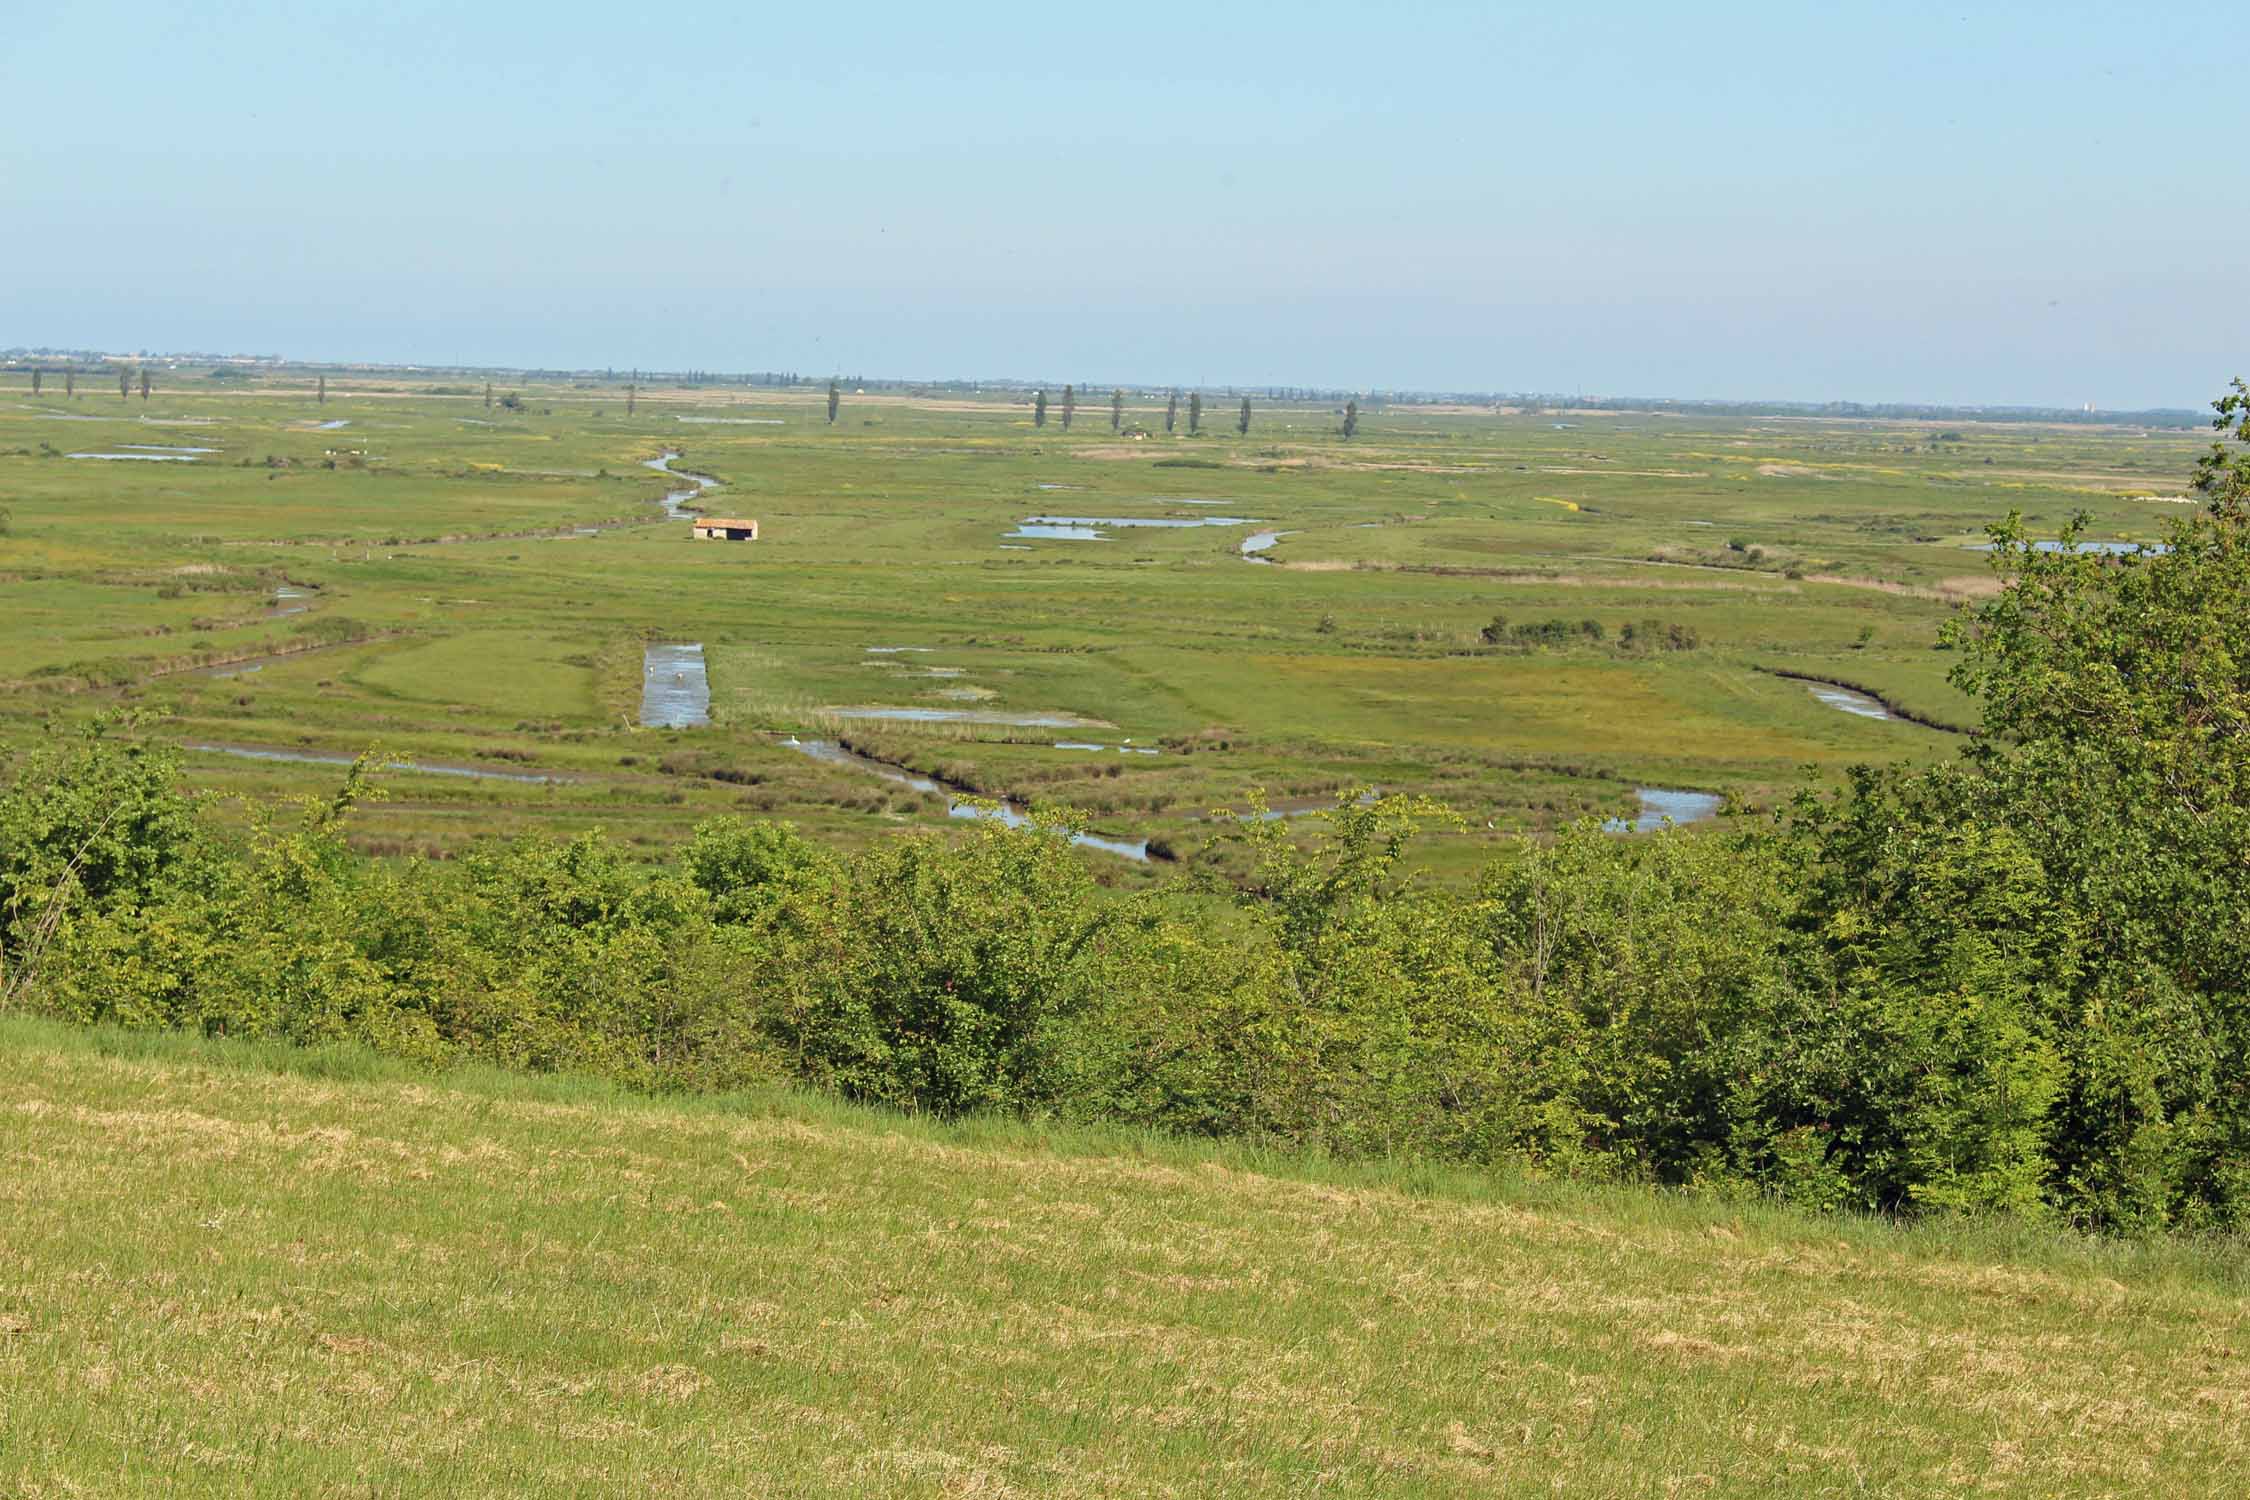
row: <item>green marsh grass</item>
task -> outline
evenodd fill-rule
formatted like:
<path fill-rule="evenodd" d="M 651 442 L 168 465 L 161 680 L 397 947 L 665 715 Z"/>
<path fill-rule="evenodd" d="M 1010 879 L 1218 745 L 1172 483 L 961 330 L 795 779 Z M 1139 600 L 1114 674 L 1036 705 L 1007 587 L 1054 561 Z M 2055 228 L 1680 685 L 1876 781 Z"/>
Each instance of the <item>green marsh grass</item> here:
<path fill-rule="evenodd" d="M 1379 1163 L 1354 1164 L 997 1119 L 944 1125 L 787 1093 L 653 1101 L 573 1078 L 421 1073 L 347 1048 L 307 1052 L 161 1035 L 0 1020 L 0 1491 L 24 1494 L 521 1493 L 979 1495 L 1822 1495 L 2223 1493 L 2250 1458 L 2250 1273 L 2234 1242 L 2111 1243 L 2002 1223 L 1809 1218 L 1767 1205 Z"/>

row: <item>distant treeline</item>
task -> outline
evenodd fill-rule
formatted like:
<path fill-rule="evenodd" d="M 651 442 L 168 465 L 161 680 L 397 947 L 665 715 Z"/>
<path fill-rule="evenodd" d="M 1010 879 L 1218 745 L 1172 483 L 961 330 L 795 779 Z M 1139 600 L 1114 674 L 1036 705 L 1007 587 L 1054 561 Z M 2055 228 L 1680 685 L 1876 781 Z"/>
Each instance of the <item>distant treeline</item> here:
<path fill-rule="evenodd" d="M 1892 403 L 1703 400 L 1656 397 L 1607 397 L 1548 392 L 1361 390 L 1270 384 L 1193 386 L 1093 380 L 1066 382 L 1084 390 L 1119 390 L 1138 402 L 1193 390 L 1234 400 L 1249 394 L 1272 402 L 1339 406 L 1352 398 L 1369 408 L 1456 405 L 1716 417 L 1818 417 L 1913 421 L 2023 422 L 2193 428 L 2206 420 L 2199 412 L 2181 409 L 2115 411 L 2005 405 L 1975 406 Z M 149 355 L 20 348 L 0 350 L 0 372 L 58 371 L 77 364 L 99 369 L 116 360 L 141 365 L 223 366 L 227 369 L 309 379 L 336 373 L 399 378 L 469 377 L 499 381 L 789 389 L 821 386 L 834 379 L 851 391 L 899 394 L 1029 394 L 1067 383 L 1010 376 L 923 378 L 757 371 L 573 369 L 298 362 L 275 356 L 217 356 L 198 352 Z"/>

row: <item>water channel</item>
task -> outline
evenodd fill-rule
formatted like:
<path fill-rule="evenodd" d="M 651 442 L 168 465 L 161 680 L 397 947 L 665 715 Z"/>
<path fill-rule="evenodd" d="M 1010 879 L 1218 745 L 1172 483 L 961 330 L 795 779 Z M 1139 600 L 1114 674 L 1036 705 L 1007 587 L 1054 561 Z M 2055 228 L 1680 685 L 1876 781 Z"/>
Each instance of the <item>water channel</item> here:
<path fill-rule="evenodd" d="M 1880 701 L 1866 694 L 1832 684 L 1807 682 L 1806 686 L 1817 700 L 1827 706 L 1856 716 L 1883 721 L 1896 721 L 1897 717 Z"/>
<path fill-rule="evenodd" d="M 309 750 L 294 750 L 188 741 L 181 746 L 184 750 L 262 761 L 341 766 L 349 766 L 357 760 L 355 755 Z M 393 760 L 382 763 L 385 770 L 533 784 L 558 784 L 571 779 L 553 774 L 502 771 L 460 764 Z"/>
<path fill-rule="evenodd" d="M 709 725 L 709 682 L 702 643 L 650 643 L 644 647 L 644 683 L 639 722 L 645 727 L 689 728 Z"/>
<path fill-rule="evenodd" d="M 1632 818 L 1612 818 L 1604 822 L 1604 830 L 1613 833 L 1639 833 L 1659 830 L 1668 821 L 1680 827 L 1715 818 L 1724 801 L 1716 794 L 1682 790 L 1642 787 L 1635 790 L 1641 805 L 1639 814 Z"/>
<path fill-rule="evenodd" d="M 712 477 L 671 468 L 671 462 L 681 456 L 678 450 L 667 449 L 656 459 L 643 461 L 643 466 L 673 478 L 689 481 L 689 488 L 667 492 L 662 501 L 667 519 L 683 519 L 687 513 L 682 509 L 683 503 L 697 498 L 707 491 L 719 487 L 720 482 Z"/>
<path fill-rule="evenodd" d="M 782 743 L 823 764 L 851 767 L 921 793 L 945 797 L 950 818 L 996 820 L 1011 828 L 1023 827 L 1032 821 L 1027 811 L 1006 799 L 970 801 L 936 781 L 860 754 L 825 740 L 802 740 L 792 736 Z M 1090 833 L 1073 833 L 1071 843 L 1142 863 L 1149 859 L 1147 840 L 1113 839 Z"/>

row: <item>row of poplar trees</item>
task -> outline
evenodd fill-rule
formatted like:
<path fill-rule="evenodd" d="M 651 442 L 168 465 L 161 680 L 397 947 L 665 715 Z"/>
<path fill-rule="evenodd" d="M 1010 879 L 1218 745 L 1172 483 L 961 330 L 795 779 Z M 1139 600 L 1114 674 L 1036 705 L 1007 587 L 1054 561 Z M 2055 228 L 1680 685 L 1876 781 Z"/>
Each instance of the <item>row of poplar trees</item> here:
<path fill-rule="evenodd" d="M 1187 407 L 1188 432 L 1190 436 L 1201 435 L 1204 400 L 1200 393 L 1189 393 Z M 1073 385 L 1066 384 L 1060 402 L 1060 421 L 1062 429 L 1067 432 L 1073 423 L 1078 396 Z M 1113 432 L 1121 430 L 1124 408 L 1124 392 L 1118 388 L 1112 392 L 1109 403 L 1110 425 Z M 1176 432 L 1182 402 L 1179 391 L 1170 392 L 1164 424 L 1167 435 Z M 1034 427 L 1043 428 L 1046 424 L 1050 402 L 1044 388 L 1035 393 L 1033 405 Z M 1250 430 L 1253 414 L 1251 398 L 1243 396 L 1236 419 L 1237 433 L 1246 436 Z M 1356 434 L 1359 410 L 1355 399 L 1346 405 L 1342 431 L 1347 440 Z"/>
<path fill-rule="evenodd" d="M 120 365 L 118 373 L 120 399 L 129 399 L 132 393 L 136 372 L 140 397 L 145 401 L 149 398 L 152 386 L 151 373 L 144 367 L 137 370 Z M 35 396 L 42 394 L 45 370 L 35 366 L 31 371 L 31 393 Z M 65 396 L 75 398 L 75 369 L 66 367 L 63 372 L 65 381 Z"/>

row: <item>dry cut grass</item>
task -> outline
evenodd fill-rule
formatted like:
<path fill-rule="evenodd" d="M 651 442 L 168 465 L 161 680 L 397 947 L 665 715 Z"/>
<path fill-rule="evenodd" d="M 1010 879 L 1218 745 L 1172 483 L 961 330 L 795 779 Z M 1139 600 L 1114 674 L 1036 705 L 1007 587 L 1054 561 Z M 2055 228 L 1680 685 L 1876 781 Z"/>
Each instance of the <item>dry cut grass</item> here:
<path fill-rule="evenodd" d="M 946 1129 L 792 1098 L 664 1105 L 557 1082 L 410 1079 L 349 1056 L 282 1062 L 182 1042 L 126 1045 L 16 1022 L 0 1026 L 0 1494 L 1467 1495 L 2137 1495 L 2229 1492 L 2250 1469 L 2250 1310 L 2222 1257 L 2179 1258 L 1830 1221 L 1642 1195 L 1543 1191 L 989 1126 Z"/>

